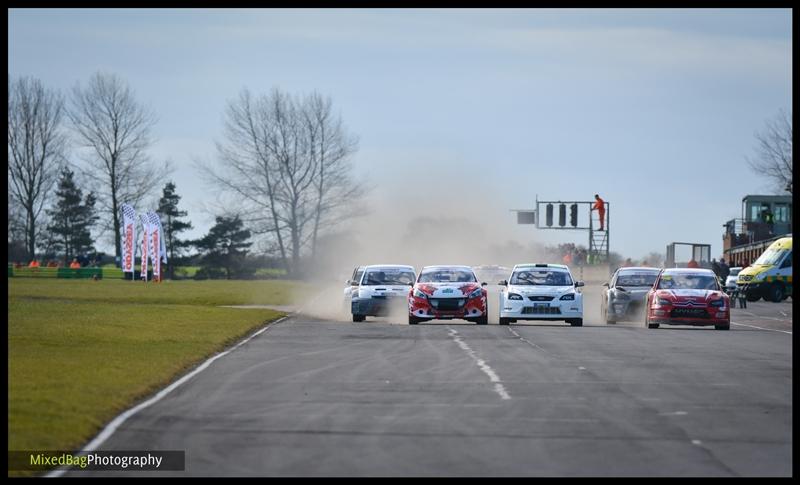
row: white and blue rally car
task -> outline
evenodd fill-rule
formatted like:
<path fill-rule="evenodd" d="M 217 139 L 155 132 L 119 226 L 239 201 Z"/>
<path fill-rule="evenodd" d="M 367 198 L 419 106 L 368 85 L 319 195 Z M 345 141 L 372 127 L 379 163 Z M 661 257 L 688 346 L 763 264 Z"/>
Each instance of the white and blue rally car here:
<path fill-rule="evenodd" d="M 560 264 L 532 264 L 515 264 L 509 281 L 501 281 L 499 324 L 506 325 L 521 320 L 565 321 L 573 326 L 583 326 L 583 309 L 582 294 L 576 290 L 585 284 L 574 280 L 568 267 Z"/>

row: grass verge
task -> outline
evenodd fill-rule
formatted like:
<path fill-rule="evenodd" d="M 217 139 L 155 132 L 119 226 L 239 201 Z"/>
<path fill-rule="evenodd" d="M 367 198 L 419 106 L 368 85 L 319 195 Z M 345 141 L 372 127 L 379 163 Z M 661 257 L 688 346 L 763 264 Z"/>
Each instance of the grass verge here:
<path fill-rule="evenodd" d="M 172 381 L 192 367 L 282 314 L 270 309 L 219 309 L 218 305 L 252 304 L 279 305 L 291 303 L 291 288 L 301 284 L 284 281 L 192 281 L 149 283 L 111 280 L 91 281 L 10 278 L 8 298 L 8 450 L 76 450 L 96 434 L 113 417 Z"/>

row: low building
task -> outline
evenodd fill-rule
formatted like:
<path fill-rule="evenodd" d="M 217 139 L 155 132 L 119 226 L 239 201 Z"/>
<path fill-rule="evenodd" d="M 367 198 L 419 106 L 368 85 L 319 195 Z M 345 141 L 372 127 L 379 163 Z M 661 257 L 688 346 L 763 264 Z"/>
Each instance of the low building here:
<path fill-rule="evenodd" d="M 792 195 L 746 195 L 742 200 L 742 217 L 727 221 L 723 226 L 725 230 L 723 237 L 723 255 L 730 266 L 746 266 L 753 262 L 769 245 L 773 241 L 792 232 L 791 222 L 792 212 Z"/>

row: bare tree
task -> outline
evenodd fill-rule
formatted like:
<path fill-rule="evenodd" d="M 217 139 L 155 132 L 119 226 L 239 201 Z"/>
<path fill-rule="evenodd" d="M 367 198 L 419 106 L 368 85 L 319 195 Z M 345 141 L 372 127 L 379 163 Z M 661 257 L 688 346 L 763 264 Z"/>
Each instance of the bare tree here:
<path fill-rule="evenodd" d="M 321 228 L 335 224 L 344 218 L 353 214 L 346 209 L 355 207 L 354 200 L 363 193 L 364 188 L 352 182 L 350 158 L 357 150 L 357 139 L 346 132 L 340 117 L 334 117 L 332 110 L 332 102 L 329 97 L 325 98 L 317 93 L 313 93 L 305 99 L 303 114 L 310 146 L 309 155 L 318 168 L 314 180 L 314 186 L 316 194 L 316 203 L 311 241 L 311 259 L 316 257 L 318 236 Z"/>
<path fill-rule="evenodd" d="M 791 116 L 781 109 L 775 117 L 767 121 L 764 131 L 757 133 L 755 136 L 758 143 L 755 158 L 747 158 L 748 164 L 754 172 L 767 178 L 772 182 L 777 192 L 787 191 L 791 194 L 793 193 L 792 170 L 792 140 L 793 136 Z"/>
<path fill-rule="evenodd" d="M 136 100 L 134 93 L 125 81 L 115 75 L 98 72 L 91 77 L 87 86 L 83 89 L 78 83 L 73 90 L 72 105 L 69 116 L 81 145 L 86 148 L 84 174 L 90 180 L 96 183 L 99 209 L 108 215 L 103 228 L 113 230 L 116 256 L 121 257 L 120 208 L 123 202 L 135 205 L 158 188 L 158 179 L 162 174 L 150 161 L 145 153 L 152 142 L 150 132 L 156 121 L 155 114 Z"/>
<path fill-rule="evenodd" d="M 37 236 L 41 229 L 36 225 L 57 175 L 59 166 L 64 163 L 67 140 L 62 128 L 64 105 L 63 97 L 56 91 L 46 89 L 39 80 L 31 77 L 25 77 L 12 81 L 9 75 L 8 85 L 8 193 L 21 208 L 24 215 L 24 239 L 28 259 L 35 259 Z"/>
<path fill-rule="evenodd" d="M 302 98 L 295 98 L 277 89 L 256 98 L 245 88 L 236 100 L 229 102 L 226 112 L 224 137 L 226 143 L 216 143 L 222 170 L 218 171 L 208 166 L 200 166 L 215 184 L 236 194 L 241 204 L 248 205 L 243 212 L 250 215 L 245 221 L 255 226 L 253 233 L 270 235 L 288 273 L 296 275 L 300 270 L 301 252 L 310 245 L 314 253 L 319 230 L 335 221 L 340 209 L 348 206 L 356 192 L 350 181 L 348 158 L 356 149 L 355 139 L 346 133 L 340 120 L 332 117 L 330 100 L 315 94 Z"/>

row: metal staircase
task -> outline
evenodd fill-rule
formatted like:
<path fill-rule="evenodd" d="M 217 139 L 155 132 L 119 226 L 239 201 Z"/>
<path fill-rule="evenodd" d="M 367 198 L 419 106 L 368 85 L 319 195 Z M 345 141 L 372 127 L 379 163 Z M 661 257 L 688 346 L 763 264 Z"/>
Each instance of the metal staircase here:
<path fill-rule="evenodd" d="M 595 225 L 599 226 L 599 217 L 592 214 L 590 217 L 589 238 L 589 256 L 594 263 L 603 262 L 608 262 L 609 258 L 609 231 L 608 224 L 611 219 L 606 216 L 606 223 L 603 231 L 594 229 Z"/>

